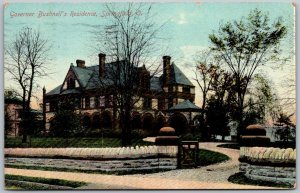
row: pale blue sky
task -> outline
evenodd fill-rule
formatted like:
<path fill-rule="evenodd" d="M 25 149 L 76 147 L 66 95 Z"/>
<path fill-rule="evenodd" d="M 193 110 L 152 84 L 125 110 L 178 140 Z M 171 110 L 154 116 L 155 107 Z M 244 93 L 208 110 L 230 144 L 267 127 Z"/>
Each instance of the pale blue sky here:
<path fill-rule="evenodd" d="M 53 46 L 51 53 L 53 60 L 49 66 L 49 68 L 52 73 L 49 78 L 39 81 L 41 86 L 45 86 L 48 91 L 61 84 L 71 63 L 75 63 L 75 59 L 84 59 L 87 65 L 97 64 L 97 55 L 91 57 L 91 53 L 90 44 L 92 44 L 90 31 L 94 28 L 90 26 L 101 26 L 108 20 L 101 16 L 104 10 L 103 4 L 99 3 L 86 3 L 68 4 L 56 3 L 48 4 L 44 3 L 40 4 L 11 3 L 5 8 L 4 15 L 4 45 L 16 36 L 14 36 L 22 27 L 27 26 L 38 29 L 43 33 L 44 37 L 48 38 Z M 271 21 L 280 16 L 283 17 L 284 21 L 288 27 L 289 33 L 294 33 L 294 11 L 291 3 L 203 3 L 199 4 L 193 3 L 154 3 L 153 10 L 156 14 L 156 20 L 158 25 L 166 22 L 163 32 L 164 36 L 168 37 L 165 43 L 170 48 L 166 51 L 162 51 L 161 55 L 170 55 L 172 59 L 189 77 L 192 81 L 193 76 L 194 56 L 200 50 L 206 48 L 209 44 L 208 35 L 218 28 L 221 21 L 231 21 L 246 16 L 250 10 L 257 8 L 269 13 Z M 72 11 L 79 11 L 96 12 L 99 17 L 73 17 L 69 16 L 63 17 L 37 17 L 39 11 L 54 11 L 52 12 L 63 11 L 68 14 Z M 269 68 L 265 68 L 262 72 L 268 74 L 280 92 L 284 93 L 285 91 L 279 88 L 283 79 L 286 75 L 295 76 L 295 72 L 285 68 L 275 71 Z M 293 39 L 285 39 L 283 47 L 288 54 L 294 48 L 289 45 L 294 45 Z M 23 13 L 35 13 L 34 17 L 10 17 L 14 12 Z M 9 76 L 5 75 L 5 87 L 10 87 L 14 85 L 9 80 Z M 196 99 L 198 106 L 200 102 Z M 197 94 L 196 98 L 201 98 Z M 290 63 L 295 64 L 294 60 Z"/>

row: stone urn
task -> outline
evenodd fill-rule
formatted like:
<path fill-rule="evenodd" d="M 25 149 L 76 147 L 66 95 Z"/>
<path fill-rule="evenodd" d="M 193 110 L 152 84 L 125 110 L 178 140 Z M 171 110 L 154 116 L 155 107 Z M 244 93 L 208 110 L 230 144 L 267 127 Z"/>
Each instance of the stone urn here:
<path fill-rule="evenodd" d="M 179 141 L 179 137 L 177 136 L 174 128 L 170 127 L 162 127 L 159 131 L 159 133 L 155 140 L 155 145 L 168 146 L 177 146 Z"/>
<path fill-rule="evenodd" d="M 241 136 L 241 145 L 244 146 L 249 147 L 253 146 L 268 147 L 270 144 L 270 138 L 266 136 L 266 132 L 265 128 L 261 125 L 257 124 L 253 124 L 246 127 Z"/>

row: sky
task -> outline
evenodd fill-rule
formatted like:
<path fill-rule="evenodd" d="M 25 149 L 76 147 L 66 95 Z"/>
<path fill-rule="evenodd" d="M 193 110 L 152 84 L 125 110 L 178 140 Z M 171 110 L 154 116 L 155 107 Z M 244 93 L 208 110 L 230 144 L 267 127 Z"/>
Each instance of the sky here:
<path fill-rule="evenodd" d="M 87 66 L 97 64 L 98 58 L 91 49 L 91 45 L 94 43 L 90 31 L 105 24 L 108 20 L 110 16 L 104 16 L 105 12 L 104 4 L 98 3 L 9 3 L 4 10 L 4 47 L 8 45 L 10 41 L 14 39 L 16 34 L 24 27 L 30 27 L 38 30 L 48 39 L 52 46 L 50 54 L 52 59 L 48 65 L 50 76 L 38 81 L 41 88 L 36 93 L 40 100 L 34 102 L 34 106 L 41 102 L 42 87 L 45 86 L 47 92 L 54 88 L 62 83 L 69 68 L 71 63 L 75 63 L 76 59 L 81 59 L 85 60 Z M 207 48 L 210 44 L 208 36 L 215 31 L 217 31 L 221 22 L 233 21 L 248 15 L 250 11 L 256 8 L 268 13 L 271 21 L 281 16 L 288 28 L 288 37 L 291 37 L 294 32 L 294 10 L 291 3 L 265 3 L 261 2 L 257 3 L 203 3 L 188 2 L 190 3 L 153 3 L 153 11 L 156 15 L 155 20 L 158 26 L 164 24 L 161 34 L 166 38 L 163 43 L 169 48 L 166 50 L 161 50 L 160 58 L 164 55 L 170 55 L 172 59 L 195 85 L 194 76 L 195 63 L 194 59 L 197 53 L 202 50 Z M 268 76 L 277 92 L 279 97 L 286 97 L 287 90 L 282 86 L 286 77 L 295 77 L 295 59 L 293 58 L 287 65 L 274 69 L 267 66 L 259 70 L 259 72 Z M 293 52 L 294 38 L 286 38 L 283 42 L 282 48 L 286 54 Z M 16 87 L 16 83 L 12 82 L 8 73 L 5 72 L 5 88 L 12 88 Z M 82 11 L 89 12 L 95 12 L 97 16 L 73 16 L 69 13 Z M 38 16 L 41 12 L 45 13 L 50 11 L 55 12 L 63 11 L 61 16 Z M 196 105 L 201 105 L 201 97 L 199 88 L 196 88 Z M 16 16 L 17 13 L 26 13 L 31 16 Z M 295 91 L 288 93 L 295 97 Z"/>

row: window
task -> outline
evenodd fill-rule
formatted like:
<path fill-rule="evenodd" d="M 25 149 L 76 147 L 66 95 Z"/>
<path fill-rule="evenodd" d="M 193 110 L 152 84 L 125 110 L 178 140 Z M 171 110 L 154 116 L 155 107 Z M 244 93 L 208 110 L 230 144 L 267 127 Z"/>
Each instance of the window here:
<path fill-rule="evenodd" d="M 195 94 L 195 88 L 191 88 L 191 94 Z"/>
<path fill-rule="evenodd" d="M 108 104 L 108 106 L 113 106 L 113 95 L 109 95 Z"/>
<path fill-rule="evenodd" d="M 144 98 L 143 105 L 144 108 L 151 108 L 151 99 L 147 98 Z"/>
<path fill-rule="evenodd" d="M 163 88 L 165 92 L 168 92 L 168 87 L 165 87 Z"/>
<path fill-rule="evenodd" d="M 71 78 L 69 78 L 67 84 L 67 88 L 70 89 L 75 88 L 75 79 Z"/>
<path fill-rule="evenodd" d="M 99 100 L 100 106 L 101 107 L 105 107 L 105 96 L 100 96 L 100 102 Z"/>
<path fill-rule="evenodd" d="M 45 109 L 47 113 L 48 112 L 50 111 L 50 103 L 48 101 L 48 104 L 47 102 L 45 107 L 47 108 Z"/>
<path fill-rule="evenodd" d="M 55 111 L 57 106 L 57 103 L 56 102 L 52 102 L 48 105 L 50 106 L 50 111 Z"/>
<path fill-rule="evenodd" d="M 163 99 L 159 100 L 158 101 L 158 109 L 160 110 L 164 110 L 165 108 L 165 100 Z"/>
<path fill-rule="evenodd" d="M 178 92 L 182 92 L 182 86 L 178 86 Z"/>
<path fill-rule="evenodd" d="M 82 98 L 81 108 L 82 107 L 84 110 L 85 106 L 85 98 Z"/>
<path fill-rule="evenodd" d="M 186 86 L 183 87 L 183 92 L 186 93 L 190 93 L 190 87 Z"/>
<path fill-rule="evenodd" d="M 173 106 L 177 105 L 177 100 L 175 99 L 173 99 Z"/>
<path fill-rule="evenodd" d="M 90 108 L 95 108 L 95 97 L 90 97 Z"/>
<path fill-rule="evenodd" d="M 96 96 L 94 101 L 95 105 L 94 104 L 95 108 L 98 108 L 100 105 L 99 100 L 99 96 Z"/>
<path fill-rule="evenodd" d="M 157 109 L 158 105 L 158 100 L 156 99 L 152 99 L 151 103 L 152 103 L 151 109 L 152 108 L 153 109 Z"/>
<path fill-rule="evenodd" d="M 184 99 L 179 98 L 178 100 L 178 104 L 184 101 Z"/>
<path fill-rule="evenodd" d="M 91 98 L 87 97 L 85 99 L 85 108 L 89 108 L 90 106 L 90 99 Z"/>
<path fill-rule="evenodd" d="M 170 99 L 168 102 L 168 108 L 174 107 L 173 106 L 173 99 Z"/>

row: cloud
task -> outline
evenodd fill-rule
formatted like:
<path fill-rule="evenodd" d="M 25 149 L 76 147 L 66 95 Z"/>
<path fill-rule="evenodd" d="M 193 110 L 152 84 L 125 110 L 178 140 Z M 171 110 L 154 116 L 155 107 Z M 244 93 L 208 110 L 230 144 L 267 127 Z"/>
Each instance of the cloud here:
<path fill-rule="evenodd" d="M 178 24 L 182 25 L 183 24 L 187 24 L 188 22 L 186 16 L 186 14 L 184 13 L 180 13 L 179 15 L 179 19 L 177 21 Z"/>
<path fill-rule="evenodd" d="M 207 47 L 195 45 L 184 45 L 186 46 L 181 46 L 180 49 L 182 51 L 183 55 L 183 60 L 186 62 L 190 62 L 194 61 L 195 57 L 199 52 L 204 50 L 208 48 Z"/>

